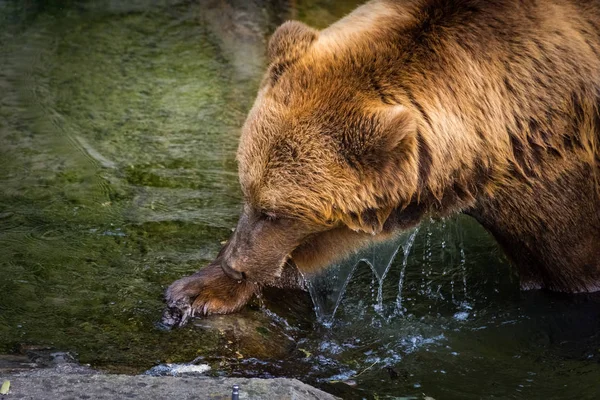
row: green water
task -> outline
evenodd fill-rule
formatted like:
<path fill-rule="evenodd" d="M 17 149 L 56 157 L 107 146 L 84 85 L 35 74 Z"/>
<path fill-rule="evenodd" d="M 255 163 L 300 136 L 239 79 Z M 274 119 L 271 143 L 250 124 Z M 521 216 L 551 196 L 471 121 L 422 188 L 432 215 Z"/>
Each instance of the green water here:
<path fill-rule="evenodd" d="M 215 375 L 296 377 L 346 398 L 402 398 L 407 396 L 444 398 L 597 398 L 600 393 L 600 299 L 596 296 L 561 296 L 540 292 L 519 293 L 517 279 L 492 240 L 472 220 L 464 218 L 424 223 L 407 255 L 404 273 L 402 250 L 383 282 L 382 307 L 378 307 L 378 283 L 366 265 L 359 265 L 348 285 L 333 322 L 324 325 L 315 317 L 309 295 L 274 292 L 236 315 L 197 320 L 183 329 L 166 332 L 155 327 L 163 309 L 162 294 L 167 285 L 211 261 L 235 224 L 242 204 L 234 159 L 239 129 L 251 104 L 265 67 L 264 50 L 267 36 L 285 19 L 296 18 L 318 27 L 326 26 L 352 9 L 358 1 L 178 1 L 174 0 L 88 1 L 0 1 L 0 353 L 18 353 L 35 346 L 71 352 L 79 361 L 110 372 L 141 373 L 161 363 L 209 362 Z M 400 277 L 403 281 L 400 310 L 396 310 Z"/>

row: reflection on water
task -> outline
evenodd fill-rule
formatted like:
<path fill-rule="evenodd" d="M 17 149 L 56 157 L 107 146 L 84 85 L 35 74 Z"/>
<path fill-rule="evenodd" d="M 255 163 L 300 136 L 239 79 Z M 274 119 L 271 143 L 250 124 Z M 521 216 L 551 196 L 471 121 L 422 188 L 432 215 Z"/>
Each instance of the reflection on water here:
<path fill-rule="evenodd" d="M 235 160 L 238 131 L 253 100 L 263 71 L 265 38 L 286 18 L 296 18 L 323 28 L 353 8 L 358 1 L 306 0 L 197 0 L 66 1 L 0 0 L 0 353 L 26 353 L 42 347 L 72 352 L 80 361 L 108 371 L 140 373 L 158 365 L 208 364 L 213 375 L 296 377 L 348 398 L 427 395 L 436 398 L 520 397 L 525 398 L 596 398 L 600 368 L 600 309 L 598 296 L 561 296 L 538 292 L 519 293 L 515 279 L 493 242 L 472 220 L 463 217 L 428 223 L 399 237 L 397 243 L 369 250 L 338 269 L 337 280 L 324 281 L 332 287 L 315 298 L 325 325 L 314 314 L 309 296 L 273 290 L 239 314 L 199 320 L 185 328 L 167 333 L 154 328 L 163 308 L 162 294 L 168 283 L 201 267 L 214 257 L 236 222 L 241 202 Z"/>

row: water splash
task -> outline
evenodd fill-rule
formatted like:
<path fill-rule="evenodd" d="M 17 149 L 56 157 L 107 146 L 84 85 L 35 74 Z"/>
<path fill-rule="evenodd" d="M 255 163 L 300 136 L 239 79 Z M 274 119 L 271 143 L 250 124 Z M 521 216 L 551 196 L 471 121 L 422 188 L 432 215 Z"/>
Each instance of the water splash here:
<path fill-rule="evenodd" d="M 413 305 L 431 301 L 441 304 L 448 299 L 456 308 L 456 312 L 467 312 L 471 304 L 467 279 L 468 275 L 467 260 L 464 241 L 464 232 L 455 217 L 438 221 L 430 220 L 415 229 L 403 232 L 385 242 L 372 241 L 370 245 L 354 253 L 317 274 L 305 276 L 318 320 L 326 326 L 331 326 L 334 317 L 343 299 L 347 287 L 361 262 L 367 264 L 372 272 L 371 287 L 372 297 L 369 304 L 363 304 L 366 299 L 359 299 L 361 316 L 369 307 L 375 314 L 370 324 L 375 327 L 396 317 L 408 315 L 408 309 Z M 418 278 L 414 293 L 406 288 L 405 284 L 412 267 L 417 268 Z M 383 283 L 391 275 L 398 280 L 395 300 L 388 294 L 384 297 L 384 291 L 393 291 L 396 286 Z M 416 251 L 419 255 L 409 261 L 409 256 Z M 394 262 L 401 250 L 402 258 Z"/>
<path fill-rule="evenodd" d="M 403 269 L 406 267 L 408 255 L 413 244 L 418 230 L 414 229 L 400 233 L 392 239 L 384 242 L 372 242 L 371 245 L 356 252 L 341 261 L 330 266 L 320 273 L 304 276 L 312 299 L 317 317 L 324 325 L 330 325 L 339 306 L 347 286 L 360 262 L 366 263 L 371 269 L 378 284 L 377 299 L 374 310 L 381 315 L 383 311 L 383 283 L 391 268 L 397 254 L 401 248 L 404 254 Z"/>
<path fill-rule="evenodd" d="M 418 226 L 411 234 L 406 242 L 402 245 L 404 257 L 403 259 L 398 286 L 398 294 L 396 300 L 395 315 L 403 315 L 405 311 L 402 305 L 402 288 L 403 288 L 406 270 L 408 263 L 408 258 L 416 237 L 419 230 Z"/>

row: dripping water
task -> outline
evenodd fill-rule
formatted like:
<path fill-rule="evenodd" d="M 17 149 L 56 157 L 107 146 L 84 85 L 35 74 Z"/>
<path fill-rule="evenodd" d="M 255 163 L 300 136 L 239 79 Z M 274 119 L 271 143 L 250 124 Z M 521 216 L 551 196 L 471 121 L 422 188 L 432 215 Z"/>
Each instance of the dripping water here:
<path fill-rule="evenodd" d="M 404 257 L 403 258 L 400 275 L 398 286 L 398 294 L 396 300 L 395 315 L 403 315 L 405 310 L 403 309 L 402 302 L 402 290 L 404 283 L 405 276 L 408 263 L 408 258 L 418 232 L 418 228 L 416 228 L 411 234 L 406 242 L 402 245 Z"/>
<path fill-rule="evenodd" d="M 373 241 L 370 245 L 358 251 L 344 259 L 334 264 L 317 274 L 305 275 L 305 279 L 314 305 L 314 309 L 319 321 L 326 325 L 330 325 L 341 302 L 347 286 L 360 263 L 364 262 L 369 266 L 374 276 L 374 282 L 378 284 L 376 302 L 373 307 L 377 313 L 383 316 L 383 283 L 393 265 L 396 256 L 401 248 L 404 256 L 402 266 L 403 270 L 407 267 L 408 257 L 418 231 L 418 228 L 401 233 L 388 241 L 378 243 Z M 399 287 L 398 299 L 400 297 L 401 287 Z M 401 286 L 403 278 L 401 277 Z"/>
<path fill-rule="evenodd" d="M 469 301 L 467 279 L 467 262 L 462 231 L 453 220 L 443 220 L 438 223 L 431 221 L 415 229 L 403 232 L 384 242 L 373 241 L 366 247 L 355 252 L 349 256 L 318 273 L 304 276 L 313 302 L 315 312 L 318 320 L 325 325 L 330 325 L 343 299 L 347 288 L 361 263 L 367 264 L 372 272 L 371 289 L 373 303 L 371 307 L 378 316 L 389 322 L 394 317 L 406 315 L 408 305 L 404 287 L 407 281 L 409 258 L 415 246 L 421 254 L 411 265 L 418 266 L 419 276 L 417 294 L 418 298 L 426 298 L 442 303 L 447 296 L 462 318 L 471 308 Z M 384 301 L 384 284 L 395 264 L 399 270 L 393 275 L 398 277 L 397 291 L 395 299 L 386 313 Z M 402 251 L 402 259 L 395 263 L 396 256 Z M 414 246 L 421 231 L 419 245 Z M 444 290 L 445 284 L 450 286 Z"/>

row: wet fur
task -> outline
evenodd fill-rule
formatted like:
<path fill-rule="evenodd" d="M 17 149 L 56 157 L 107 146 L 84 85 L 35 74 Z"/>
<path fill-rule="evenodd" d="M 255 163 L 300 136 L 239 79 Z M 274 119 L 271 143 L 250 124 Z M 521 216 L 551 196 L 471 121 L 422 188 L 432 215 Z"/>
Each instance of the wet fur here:
<path fill-rule="evenodd" d="M 395 231 L 417 224 L 425 215 L 442 216 L 465 211 L 491 231 L 519 269 L 524 288 L 542 288 L 570 292 L 600 290 L 600 2 L 551 0 L 430 0 L 372 1 L 323 31 L 317 31 L 297 22 L 288 22 L 278 29 L 269 45 L 270 63 L 254 106 L 243 129 L 238 155 L 241 184 L 247 207 L 259 216 L 266 213 L 277 219 L 291 219 L 307 233 L 272 259 L 290 260 L 301 270 L 314 270 L 376 238 L 384 239 Z M 233 258 L 227 261 L 237 269 L 267 276 L 282 266 L 262 263 L 260 257 L 246 257 L 243 264 Z M 263 238 L 265 244 L 295 234 L 275 229 L 273 236 Z M 252 254 L 261 254 L 262 243 L 252 243 Z"/>

